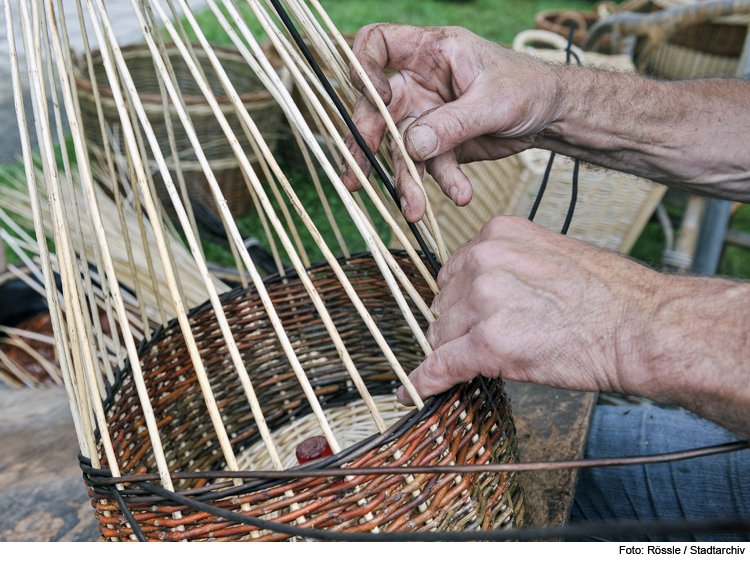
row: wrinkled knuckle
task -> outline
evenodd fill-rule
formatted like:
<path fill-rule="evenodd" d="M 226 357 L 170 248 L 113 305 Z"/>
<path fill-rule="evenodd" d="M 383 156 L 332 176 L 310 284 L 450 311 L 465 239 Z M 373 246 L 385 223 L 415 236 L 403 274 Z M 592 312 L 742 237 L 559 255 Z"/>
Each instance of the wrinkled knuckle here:
<path fill-rule="evenodd" d="M 486 263 L 484 248 L 481 243 L 476 244 L 466 253 L 464 267 L 466 271 L 477 272 L 481 272 L 484 267 L 485 267 Z"/>
<path fill-rule="evenodd" d="M 490 346 L 490 339 L 487 332 L 487 328 L 480 323 L 470 330 L 469 337 L 472 344 L 479 352 L 485 352 Z"/>
<path fill-rule="evenodd" d="M 362 44 L 366 42 L 372 34 L 374 32 L 378 30 L 382 24 L 380 23 L 374 23 L 363 26 L 357 32 L 355 36 L 355 45 L 360 48 L 362 47 Z"/>
<path fill-rule="evenodd" d="M 429 328 L 426 335 L 427 340 L 433 349 L 437 347 L 436 344 L 438 342 L 439 336 L 437 329 L 439 326 L 436 320 Z"/>
<path fill-rule="evenodd" d="M 421 378 L 419 390 L 420 395 L 424 396 L 428 396 L 442 391 L 445 377 L 448 375 L 448 360 L 442 351 L 434 351 L 425 361 L 425 373 Z"/>
<path fill-rule="evenodd" d="M 507 222 L 508 216 L 500 215 L 494 217 L 487 221 L 484 227 L 486 233 L 492 236 L 496 235 L 501 234 L 507 231 L 508 221 Z"/>
<path fill-rule="evenodd" d="M 489 300 L 494 298 L 496 294 L 496 285 L 494 277 L 486 273 L 482 273 L 473 280 L 470 289 L 470 296 L 469 301 L 474 305 L 479 304 L 483 305 Z"/>
<path fill-rule="evenodd" d="M 505 223 L 508 228 L 511 228 L 524 231 L 528 231 L 538 227 L 532 222 L 527 219 L 527 218 L 519 216 L 504 216 L 505 220 Z"/>
<path fill-rule="evenodd" d="M 497 244 L 492 241 L 479 241 L 473 245 L 471 249 L 467 252 L 466 261 L 466 266 L 467 270 L 475 274 L 481 274 L 486 271 L 497 256 Z"/>

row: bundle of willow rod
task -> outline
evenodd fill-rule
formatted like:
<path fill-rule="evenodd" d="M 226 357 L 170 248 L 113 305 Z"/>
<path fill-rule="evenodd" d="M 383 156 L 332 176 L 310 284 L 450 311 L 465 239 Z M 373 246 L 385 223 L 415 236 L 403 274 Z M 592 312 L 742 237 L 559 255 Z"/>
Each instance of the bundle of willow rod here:
<path fill-rule="evenodd" d="M 0 184 L 0 238 L 21 260 L 20 265 L 7 265 L 6 272 L 0 275 L 0 284 L 3 319 L 0 329 L 0 381 L 11 388 L 32 387 L 63 384 L 61 367 L 70 363 L 59 361 L 55 349 L 56 342 L 53 333 L 53 319 L 46 302 L 45 288 L 40 284 L 44 281 L 38 256 L 38 244 L 6 212 L 8 206 L 20 213 L 24 212 L 23 202 L 28 200 L 28 194 L 17 194 L 10 187 Z M 112 328 L 118 326 L 111 312 L 107 312 L 103 293 L 98 274 L 91 272 L 90 292 L 97 304 L 96 319 L 91 319 L 97 338 L 100 376 L 107 378 L 110 383 L 114 381 L 112 366 L 117 365 L 117 346 L 118 336 L 112 333 Z M 156 325 L 157 311 L 148 310 L 151 317 L 148 326 L 144 327 L 137 301 L 132 295 L 127 295 L 124 302 L 134 337 L 139 342 L 143 341 L 148 331 Z M 50 254 L 50 263 L 53 271 L 58 272 L 59 268 L 55 254 Z M 19 321 L 10 323 L 5 320 Z"/>
<path fill-rule="evenodd" d="M 5 9 L 30 208 L 59 357 L 72 365 L 61 368 L 86 469 L 115 476 L 144 471 L 158 473 L 161 489 L 211 497 L 223 507 L 296 525 L 354 532 L 407 530 L 508 528 L 521 523 L 524 503 L 516 475 L 382 476 L 284 481 L 248 488 L 240 478 L 216 481 L 180 477 L 175 471 L 238 470 L 268 465 L 283 471 L 300 440 L 322 434 L 337 465 L 477 464 L 516 461 L 515 431 L 501 380 L 483 379 L 424 403 L 407 375 L 431 350 L 423 331 L 434 318 L 428 305 L 438 290 L 433 270 L 448 257 L 432 208 L 416 228 L 423 256 L 415 251 L 391 214 L 378 185 L 369 181 L 346 148 L 338 125 L 346 121 L 358 94 L 349 80 L 349 63 L 369 83 L 347 44 L 317 0 L 244 1 L 242 13 L 233 0 L 207 0 L 206 8 L 289 121 L 321 204 L 305 204 L 296 193 L 187 2 L 131 0 L 133 15 L 151 58 L 163 108 L 162 118 L 148 112 L 131 74 L 103 0 L 78 0 L 78 26 L 85 48 L 78 61 L 89 69 L 96 119 L 83 120 L 61 0 L 19 0 L 17 14 L 6 0 Z M 233 522 L 118 484 L 92 488 L 103 534 L 109 538 L 276 540 L 288 535 Z M 252 260 L 214 172 L 173 70 L 179 65 L 190 72 L 238 164 L 264 236 L 279 273 L 264 280 Z M 231 247 L 241 285 L 230 293 L 211 273 L 203 251 L 174 134 L 179 123 L 201 168 Z M 14 18 L 20 22 L 40 153 L 41 173 L 31 156 L 13 28 Z M 396 254 L 385 247 L 361 196 L 348 193 L 332 160 L 342 159 L 364 187 L 363 194 L 404 249 Z M 312 124 L 306 120 L 245 20 L 258 21 L 293 80 Z M 100 375 L 101 345 L 96 317 L 99 300 L 111 322 L 117 369 Z M 401 153 L 415 179 L 422 182 L 382 101 L 377 104 L 387 122 L 394 153 Z M 102 79 L 118 113 L 120 133 L 107 126 L 98 80 Z M 367 253 L 351 255 L 338 225 L 346 223 L 363 237 Z M 402 416 L 393 392 L 403 385 L 417 406 L 417 413 L 388 426 Z M 146 317 L 140 347 L 125 301 L 132 296 Z M 342 104 L 318 65 L 299 56 L 311 45 L 338 84 Z M 98 130 L 103 160 L 90 161 L 87 132 Z M 167 191 L 176 220 L 174 228 L 157 197 L 157 181 Z M 337 258 L 318 228 L 328 223 L 343 255 Z M 104 74 L 91 73 L 94 55 L 88 38 L 96 38 Z M 64 139 L 63 106 L 76 158 L 72 161 Z M 336 220 L 328 200 L 339 201 L 350 219 Z M 245 150 L 248 144 L 267 183 L 262 184 Z M 53 233 L 55 264 L 47 248 L 45 226 Z M 95 179 L 110 190 L 115 204 L 104 201 Z M 378 166 L 383 184 L 392 192 L 392 176 Z M 326 219 L 313 220 L 307 209 L 321 206 Z M 301 238 L 308 233 L 318 252 L 307 252 Z M 353 444 L 346 433 L 373 434 Z M 156 136 L 156 122 L 168 132 L 167 141 Z M 62 295 L 56 294 L 55 273 L 60 274 Z M 320 171 L 334 191 L 324 192 Z M 209 67 L 220 88 L 207 82 Z M 231 111 L 220 105 L 219 96 L 232 103 Z M 51 116 L 47 111 L 47 96 L 55 103 Z"/>

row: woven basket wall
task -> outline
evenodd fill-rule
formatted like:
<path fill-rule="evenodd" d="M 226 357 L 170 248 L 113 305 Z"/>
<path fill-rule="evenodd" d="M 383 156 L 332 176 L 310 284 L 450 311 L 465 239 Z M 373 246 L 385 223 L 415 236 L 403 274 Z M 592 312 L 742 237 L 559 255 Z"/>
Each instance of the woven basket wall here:
<path fill-rule="evenodd" d="M 57 382 L 48 369 L 58 373 L 56 378 L 60 377 L 54 345 L 31 337 L 20 337 L 15 339 L 4 330 L 0 334 L 0 386 L 4 385 L 12 388 L 53 385 Z M 0 274 L 0 324 L 9 327 L 13 327 L 14 332 L 27 332 L 33 335 L 37 333 L 52 337 L 52 327 L 49 315 L 43 298 L 29 287 L 24 285 L 17 275 L 19 272 L 31 278 L 31 271 L 27 266 L 15 267 L 16 271 L 7 271 Z"/>
<path fill-rule="evenodd" d="M 537 13 L 534 19 L 536 29 L 550 31 L 559 35 L 567 39 L 569 28 L 573 23 L 577 26 L 573 36 L 574 45 L 581 46 L 585 40 L 588 33 L 588 29 L 596 23 L 599 19 L 599 15 L 594 12 L 589 12 L 566 10 L 556 10 L 552 11 L 545 11 Z M 599 44 L 599 50 L 603 53 L 611 53 L 611 37 L 608 33 Z"/>
<path fill-rule="evenodd" d="M 268 290 L 339 443 L 358 445 L 347 464 L 354 466 L 463 464 L 516 461 L 516 440 L 510 407 L 500 379 L 486 381 L 499 418 L 477 380 L 429 401 L 418 421 L 408 421 L 388 439 L 368 449 L 367 440 L 377 432 L 348 376 L 321 321 L 311 307 L 300 281 L 294 276 L 266 280 Z M 409 484 L 403 476 L 358 477 L 352 480 L 308 479 L 267 483 L 238 495 L 230 490 L 210 503 L 236 511 L 248 504 L 245 514 L 298 525 L 303 515 L 306 525 L 319 529 L 365 532 L 377 528 L 381 532 L 504 528 L 520 524 L 523 514 L 523 497 L 518 474 L 479 474 L 460 477 L 419 475 Z M 157 332 L 151 342 L 140 347 L 141 362 L 171 472 L 219 470 L 225 467 L 179 327 L 175 323 Z M 275 442 L 287 467 L 294 464 L 294 450 L 303 440 L 322 433 L 299 384 L 291 370 L 254 288 L 224 294 L 222 302 Z M 271 466 L 246 397 L 233 369 L 209 304 L 190 312 L 191 323 L 221 414 L 242 469 L 257 469 Z M 369 389 L 389 423 L 409 412 L 395 401 L 397 379 L 328 265 L 318 264 L 309 272 Z M 159 540 L 281 540 L 288 537 L 237 524 L 183 507 L 167 506 L 143 496 L 127 501 L 148 538 Z M 419 364 L 423 356 L 370 255 L 360 254 L 342 264 L 354 287 L 408 373 Z M 157 471 L 133 381 L 126 366 L 106 403 L 110 433 L 122 472 Z M 105 537 L 127 539 L 132 535 L 117 504 L 92 490 L 93 503 Z M 398 261 L 426 301 L 432 295 L 412 263 L 402 255 Z M 176 488 L 200 490 L 215 480 L 175 479 Z M 169 515 L 180 510 L 182 518 L 174 521 Z"/>
<path fill-rule="evenodd" d="M 658 77 L 668 79 L 679 79 L 729 77 L 736 77 L 740 57 L 742 52 L 750 18 L 747 14 L 739 14 L 696 25 L 683 27 L 654 50 L 645 67 L 647 72 Z M 701 0 L 649 0 L 633 6 L 634 11 L 652 12 L 687 4 L 697 3 Z"/>
<path fill-rule="evenodd" d="M 424 184 L 447 247 L 452 252 L 474 237 L 488 220 L 497 215 L 515 215 L 527 217 L 540 187 L 550 152 L 532 149 L 501 160 L 480 162 L 462 165 L 463 170 L 471 181 L 474 188 L 473 198 L 467 206 L 458 208 L 444 195 L 435 181 L 428 174 Z M 579 239 L 609 250 L 628 253 L 667 189 L 663 186 L 647 180 L 604 169 L 592 170 L 582 166 L 579 172 L 578 199 L 574 216 L 568 234 Z M 561 231 L 570 202 L 572 183 L 573 161 L 559 155 L 555 161 L 542 202 L 535 218 L 535 223 L 556 232 Z M 633 64 L 629 57 L 623 55 L 613 56 L 587 52 L 581 54 L 584 65 L 632 72 Z M 564 53 L 556 50 L 526 49 L 530 53 L 545 60 L 564 61 Z M 550 32 L 531 31 L 518 34 L 522 41 L 544 38 Z M 404 223 L 405 234 L 409 234 Z"/>
<path fill-rule="evenodd" d="M 251 209 L 252 201 L 232 149 L 211 109 L 175 46 L 168 43 L 166 50 L 172 64 L 179 87 L 202 147 L 230 209 L 234 216 L 241 216 Z M 264 88 L 261 82 L 252 72 L 237 49 L 225 47 L 213 46 L 228 76 L 240 95 L 245 107 L 272 148 L 278 138 L 281 109 L 271 95 Z M 158 80 L 149 48 L 145 44 L 127 46 L 121 49 L 167 164 L 174 167 L 170 149 L 167 125 L 164 118 L 164 105 L 160 93 Z M 208 183 L 174 107 L 170 103 L 169 110 L 181 167 L 191 199 L 199 205 L 218 212 Z M 75 62 L 76 84 L 88 146 L 93 159 L 100 162 L 105 172 L 107 168 L 93 90 L 85 57 L 80 57 Z M 257 162 L 250 144 L 244 135 L 237 115 L 206 55 L 197 43 L 193 49 L 226 118 L 252 163 Z M 125 152 L 119 117 L 106 75 L 100 53 L 95 51 L 92 59 L 105 119 L 113 133 L 117 134 L 121 153 Z M 169 202 L 169 198 L 150 150 L 146 144 L 151 170 L 155 173 L 155 182 L 160 200 Z M 276 69 L 281 68 L 277 60 L 272 60 Z M 260 169 L 256 167 L 256 173 L 262 177 Z"/>

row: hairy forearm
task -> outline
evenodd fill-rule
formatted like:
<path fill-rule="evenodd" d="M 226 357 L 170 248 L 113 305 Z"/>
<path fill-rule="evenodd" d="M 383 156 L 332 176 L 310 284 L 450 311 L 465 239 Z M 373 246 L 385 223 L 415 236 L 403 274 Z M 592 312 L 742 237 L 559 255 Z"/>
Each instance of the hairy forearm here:
<path fill-rule="evenodd" d="M 623 335 L 624 346 L 619 355 L 619 364 L 624 382 L 621 388 L 625 392 L 647 397 L 657 401 L 678 404 L 739 434 L 750 438 L 750 334 L 746 328 L 750 318 L 750 284 L 714 279 L 661 276 L 664 281 L 658 295 L 643 307 L 638 307 L 639 315 L 631 321 L 638 324 L 631 330 L 632 336 Z"/>
<path fill-rule="evenodd" d="M 691 191 L 738 201 L 750 202 L 750 126 L 750 82 L 735 80 L 699 80 L 672 82 L 655 81 L 633 75 L 578 68 L 559 67 L 558 109 L 556 119 L 540 133 L 535 146 L 578 158 L 591 163 L 637 175 Z"/>

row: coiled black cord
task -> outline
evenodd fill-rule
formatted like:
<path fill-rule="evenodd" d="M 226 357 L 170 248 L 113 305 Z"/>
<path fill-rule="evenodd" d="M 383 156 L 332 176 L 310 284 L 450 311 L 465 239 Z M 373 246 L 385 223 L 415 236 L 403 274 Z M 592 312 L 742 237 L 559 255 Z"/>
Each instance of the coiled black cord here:
<path fill-rule="evenodd" d="M 578 194 L 579 159 L 576 158 L 574 164 L 571 197 L 570 203 L 561 232 L 563 235 L 567 234 L 576 206 Z M 547 186 L 552 167 L 556 154 L 551 152 L 539 190 L 531 209 L 528 219 L 533 221 L 538 209 Z M 572 49 L 574 32 L 576 28 L 575 24 L 570 26 L 566 50 L 566 65 L 570 65 L 571 57 L 574 58 L 578 66 L 583 65 L 577 54 Z"/>

